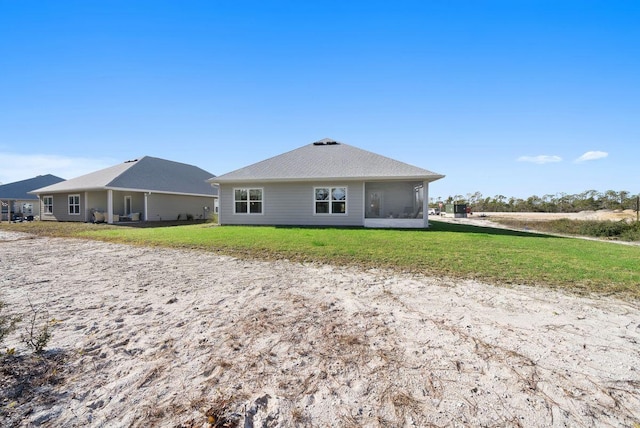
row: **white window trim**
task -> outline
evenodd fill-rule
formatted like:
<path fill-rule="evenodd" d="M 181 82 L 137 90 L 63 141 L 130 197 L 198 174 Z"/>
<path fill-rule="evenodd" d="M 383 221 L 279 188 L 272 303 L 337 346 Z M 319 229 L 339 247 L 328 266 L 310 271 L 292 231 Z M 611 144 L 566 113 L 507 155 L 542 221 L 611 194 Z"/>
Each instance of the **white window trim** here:
<path fill-rule="evenodd" d="M 253 215 L 251 216 L 260 215 L 264 215 L 265 209 L 265 195 L 264 188 L 256 187 L 240 187 L 236 188 L 233 188 L 233 213 L 236 215 Z M 262 196 L 260 201 L 262 205 L 261 213 L 250 213 L 250 190 L 260 190 Z M 235 196 L 237 190 L 245 190 L 247 193 L 247 212 L 237 212 L 236 207 L 236 202 L 245 202 L 243 201 L 236 201 Z"/>
<path fill-rule="evenodd" d="M 53 215 L 53 205 L 54 199 L 52 195 L 47 195 L 42 197 L 43 205 L 43 215 L 49 215 L 49 216 Z M 51 204 L 46 204 L 45 199 L 50 199 Z M 47 206 L 51 206 L 51 211 L 47 211 Z"/>
<path fill-rule="evenodd" d="M 312 196 L 313 200 L 313 204 L 312 208 L 314 216 L 348 216 L 348 203 L 349 195 L 348 186 L 344 185 L 331 185 L 325 186 L 319 185 L 313 187 L 313 192 Z M 331 189 L 336 188 L 345 188 L 345 213 L 333 213 L 332 208 Z M 329 207 L 329 213 L 316 213 L 316 202 L 320 202 L 316 198 L 316 189 L 329 189 L 329 201 L 328 199 Z"/>
<path fill-rule="evenodd" d="M 78 216 L 81 215 L 81 199 L 80 194 L 70 194 L 68 195 L 67 196 L 67 202 L 68 202 L 67 206 L 68 210 L 68 215 Z M 71 208 L 72 204 L 70 203 L 69 199 L 73 197 L 77 197 L 78 198 L 78 202 L 77 207 L 78 205 L 78 213 L 73 213 L 71 212 Z M 76 205 L 74 204 L 73 204 L 74 207 Z"/>

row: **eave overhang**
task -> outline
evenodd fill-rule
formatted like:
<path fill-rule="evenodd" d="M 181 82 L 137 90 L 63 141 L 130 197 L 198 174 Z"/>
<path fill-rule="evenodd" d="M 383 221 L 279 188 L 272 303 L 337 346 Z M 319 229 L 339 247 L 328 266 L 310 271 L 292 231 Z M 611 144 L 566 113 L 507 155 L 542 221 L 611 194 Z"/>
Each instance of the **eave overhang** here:
<path fill-rule="evenodd" d="M 432 182 L 445 177 L 445 175 L 439 175 L 419 176 L 395 176 L 391 177 L 387 176 L 346 177 L 316 177 L 294 178 L 250 178 L 224 179 L 220 180 L 217 177 L 207 181 L 213 185 L 228 184 L 270 183 L 282 183 L 305 182 L 348 182 L 359 181 L 372 182 L 407 181 Z"/>

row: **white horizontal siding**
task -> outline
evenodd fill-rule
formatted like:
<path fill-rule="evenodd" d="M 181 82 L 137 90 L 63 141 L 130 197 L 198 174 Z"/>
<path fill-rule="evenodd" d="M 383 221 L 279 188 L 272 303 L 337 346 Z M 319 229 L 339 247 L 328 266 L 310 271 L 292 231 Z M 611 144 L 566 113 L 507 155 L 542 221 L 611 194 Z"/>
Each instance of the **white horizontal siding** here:
<path fill-rule="evenodd" d="M 41 220 L 48 221 L 46 220 L 59 221 L 65 221 L 86 222 L 86 204 L 84 192 L 72 192 L 74 193 L 62 194 L 48 194 L 44 193 L 40 195 L 41 199 Z M 68 213 L 69 209 L 68 199 L 69 195 L 80 195 L 80 214 L 76 215 L 71 215 Z M 53 196 L 53 213 L 45 215 L 42 203 L 42 198 L 45 196 Z"/>
<path fill-rule="evenodd" d="M 363 226 L 363 182 L 334 182 L 326 183 L 319 182 L 291 183 L 273 183 L 249 185 L 245 184 L 240 185 L 224 184 L 220 185 L 220 223 L 230 225 L 298 225 L 321 226 Z M 334 214 L 328 215 L 314 215 L 314 187 L 347 187 L 347 215 Z M 263 188 L 263 214 L 234 214 L 233 188 Z"/>
<path fill-rule="evenodd" d="M 187 196 L 181 195 L 170 195 L 154 193 L 147 196 L 148 221 L 171 220 L 181 219 L 185 221 L 188 215 L 196 219 L 207 218 L 213 210 L 214 202 L 214 197 Z M 141 200 L 142 210 L 144 212 L 144 199 Z"/>

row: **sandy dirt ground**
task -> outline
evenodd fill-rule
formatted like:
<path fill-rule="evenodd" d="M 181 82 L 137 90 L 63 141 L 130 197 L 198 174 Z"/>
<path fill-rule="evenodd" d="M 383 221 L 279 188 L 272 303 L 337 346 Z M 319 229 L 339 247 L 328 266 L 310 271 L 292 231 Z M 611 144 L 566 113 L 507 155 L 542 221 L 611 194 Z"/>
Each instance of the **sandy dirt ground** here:
<path fill-rule="evenodd" d="M 137 247 L 71 239 L 52 239 L 0 231 L 0 297 L 12 313 L 38 313 L 39 319 L 56 319 L 46 354 L 35 359 L 21 341 L 28 316 L 2 346 L 16 349 L 16 355 L 2 359 L 0 423 L 4 426 L 99 427 L 294 427 L 559 426 L 598 426 L 629 427 L 640 422 L 640 304 L 601 297 L 586 298 L 525 286 L 504 288 L 482 283 L 322 265 L 244 260 L 197 251 Z"/>
<path fill-rule="evenodd" d="M 520 212 L 516 213 L 504 212 L 477 212 L 468 218 L 480 218 L 483 214 L 490 218 L 508 218 L 526 220 L 553 220 L 562 218 L 566 218 L 576 220 L 589 220 L 604 221 L 602 220 L 619 221 L 623 220 L 630 221 L 635 221 L 637 217 L 636 211 L 628 209 L 629 210 L 609 210 L 587 211 L 583 211 L 575 213 L 542 213 Z"/>
<path fill-rule="evenodd" d="M 520 212 L 515 213 L 509 212 L 477 212 L 462 218 L 457 218 L 451 215 L 433 216 L 428 217 L 430 221 L 441 221 L 445 222 L 506 229 L 510 229 L 522 231 L 535 232 L 593 240 L 604 240 L 592 237 L 584 237 L 537 231 L 534 223 L 523 229 L 514 228 L 501 223 L 500 220 L 512 220 L 541 222 L 560 219 L 606 221 L 621 221 L 632 222 L 636 221 L 638 217 L 636 211 L 632 210 L 600 210 L 596 211 L 583 211 L 575 213 L 542 213 Z M 627 245 L 640 245 L 638 241 L 633 242 L 605 240 L 604 241 Z"/>

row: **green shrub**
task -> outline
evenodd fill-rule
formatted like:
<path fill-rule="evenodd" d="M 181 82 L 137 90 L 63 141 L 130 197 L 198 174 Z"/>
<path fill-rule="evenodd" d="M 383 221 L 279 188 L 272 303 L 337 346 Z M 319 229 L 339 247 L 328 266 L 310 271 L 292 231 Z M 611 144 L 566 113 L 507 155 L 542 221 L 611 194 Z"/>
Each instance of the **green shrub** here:
<path fill-rule="evenodd" d="M 580 229 L 581 225 L 578 221 L 565 218 L 549 221 L 548 224 L 549 228 L 545 230 L 547 231 L 568 234 L 580 234 Z M 538 226 L 536 223 L 536 228 Z"/>
<path fill-rule="evenodd" d="M 22 336 L 22 341 L 31 349 L 38 354 L 42 353 L 50 340 L 52 335 L 50 328 L 56 323 L 55 319 L 48 320 L 48 313 L 40 308 L 36 308 L 29 301 L 32 313 L 30 322 Z"/>
<path fill-rule="evenodd" d="M 620 236 L 621 239 L 625 241 L 640 241 L 640 223 L 636 222 L 629 225 L 629 226 Z"/>
<path fill-rule="evenodd" d="M 615 239 L 627 241 L 640 241 L 640 223 L 635 222 L 631 223 L 624 220 L 617 221 L 577 220 L 564 218 L 547 221 L 524 221 L 520 220 L 506 221 L 500 221 L 501 223 L 520 228 L 527 228 L 545 232 L 556 233 L 571 235 L 577 235 L 593 237 Z"/>
<path fill-rule="evenodd" d="M 628 231 L 630 225 L 624 221 L 612 222 L 614 221 L 582 221 L 579 234 L 581 235 L 597 237 L 620 237 L 627 229 Z"/>

